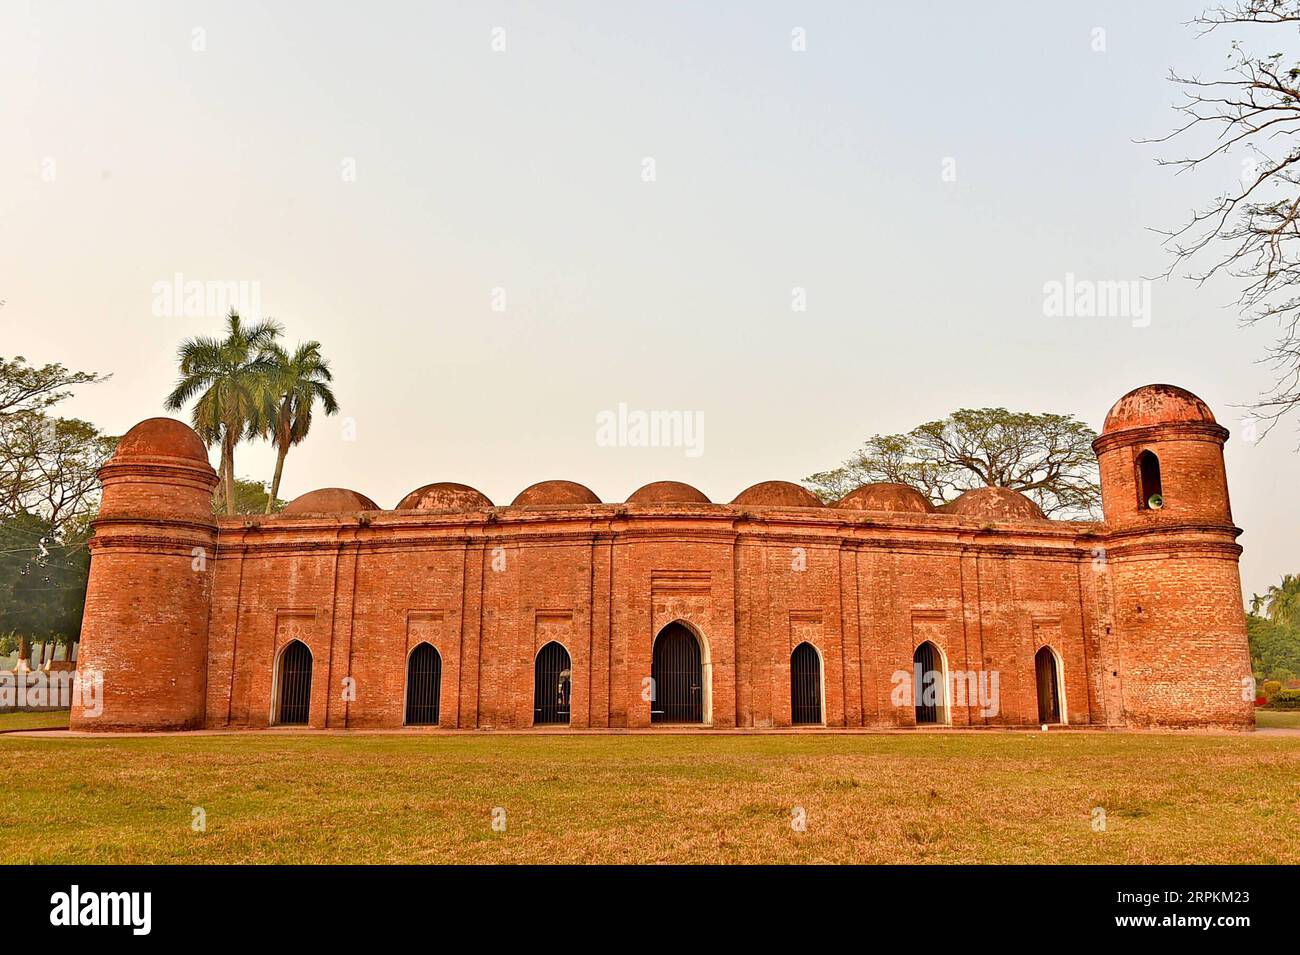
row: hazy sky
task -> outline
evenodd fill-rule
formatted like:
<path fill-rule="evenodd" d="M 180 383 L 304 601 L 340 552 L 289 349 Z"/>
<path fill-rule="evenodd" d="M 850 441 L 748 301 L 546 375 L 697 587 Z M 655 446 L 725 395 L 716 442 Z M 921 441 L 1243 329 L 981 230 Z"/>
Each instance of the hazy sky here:
<path fill-rule="evenodd" d="M 839 463 L 871 434 L 901 431 L 965 405 L 1073 413 L 1098 428 L 1112 401 L 1139 384 L 1168 381 L 1196 391 L 1233 432 L 1226 456 L 1248 594 L 1295 570 L 1299 460 L 1294 421 L 1257 445 L 1242 439 L 1242 410 L 1271 380 L 1259 359 L 1271 330 L 1238 328 L 1230 286 L 1198 289 L 1185 280 L 1153 285 L 1149 320 L 1045 316 L 1045 282 L 1136 280 L 1166 267 L 1153 227 L 1169 227 L 1240 174 L 1236 157 L 1177 180 L 1138 139 L 1168 132 L 1175 120 L 1167 69 L 1213 72 L 1225 63 L 1227 35 L 1199 38 L 1184 24 L 1203 3 L 488 3 L 2 2 L 0 21 L 0 352 L 114 374 L 64 407 L 117 434 L 162 410 L 181 337 L 217 332 L 220 318 L 155 313 L 157 281 L 252 282 L 291 340 L 318 338 L 333 363 L 344 419 L 322 419 L 285 466 L 284 497 L 320 486 L 351 486 L 390 508 L 410 489 L 435 480 L 465 481 L 503 504 L 534 480 L 568 477 L 615 501 L 651 479 L 683 479 L 721 502 L 760 479 L 796 479 Z M 633 410 L 688 410 L 704 419 L 702 450 L 599 446 L 596 415 L 623 403 Z M 266 445 L 240 447 L 239 474 L 269 478 L 274 455 Z M 805 289 L 806 311 L 792 309 L 792 289 Z"/>

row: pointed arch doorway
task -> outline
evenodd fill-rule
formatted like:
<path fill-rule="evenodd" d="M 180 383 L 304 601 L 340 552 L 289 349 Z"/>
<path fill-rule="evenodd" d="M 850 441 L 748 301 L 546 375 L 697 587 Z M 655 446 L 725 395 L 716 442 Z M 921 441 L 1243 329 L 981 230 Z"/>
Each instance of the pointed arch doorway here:
<path fill-rule="evenodd" d="M 651 723 L 708 725 L 711 721 L 711 659 L 707 641 L 684 623 L 677 621 L 666 625 L 656 636 L 652 652 L 652 680 Z"/>

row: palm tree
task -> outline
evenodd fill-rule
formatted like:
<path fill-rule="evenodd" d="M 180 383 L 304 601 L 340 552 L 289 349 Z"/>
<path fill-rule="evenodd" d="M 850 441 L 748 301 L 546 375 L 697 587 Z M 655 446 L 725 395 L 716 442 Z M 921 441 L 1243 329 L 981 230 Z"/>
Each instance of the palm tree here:
<path fill-rule="evenodd" d="M 282 331 L 280 324 L 269 319 L 246 327 L 233 309 L 227 318 L 226 337 L 222 340 L 199 336 L 183 341 L 178 350 L 180 378 L 165 403 L 168 410 L 177 411 L 197 396 L 192 413 L 193 426 L 207 445 L 219 443 L 221 447 L 221 484 L 227 514 L 234 514 L 234 448 L 247 433 L 259 430 L 275 365 L 269 352 Z"/>
<path fill-rule="evenodd" d="M 269 403 L 263 412 L 259 434 L 269 437 L 277 452 L 276 463 L 265 513 L 271 513 L 279 491 L 285 459 L 290 448 L 300 443 L 306 436 L 311 426 L 314 407 L 318 399 L 326 415 L 334 415 L 339 407 L 330 386 L 332 375 L 328 362 L 321 357 L 319 342 L 311 341 L 299 345 L 292 355 L 276 344 L 267 351 L 273 362 L 272 389 L 268 394 Z"/>
<path fill-rule="evenodd" d="M 1268 618 L 1274 623 L 1300 626 L 1300 575 L 1288 574 L 1283 577 L 1280 585 L 1271 585 L 1266 592 L 1265 596 Z"/>

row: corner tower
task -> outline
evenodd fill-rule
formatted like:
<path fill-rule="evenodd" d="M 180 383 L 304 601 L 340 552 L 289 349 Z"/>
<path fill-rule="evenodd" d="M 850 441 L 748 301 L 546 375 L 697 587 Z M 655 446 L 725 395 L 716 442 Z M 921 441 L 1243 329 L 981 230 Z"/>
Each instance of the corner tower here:
<path fill-rule="evenodd" d="M 1093 447 L 1098 456 L 1106 532 L 1106 563 L 1113 584 L 1117 655 L 1124 723 L 1136 726 L 1253 726 L 1253 695 L 1248 682 L 1251 672 L 1238 567 L 1240 531 L 1232 522 L 1222 449 L 1228 434 L 1201 399 L 1176 386 L 1155 384 L 1132 390 L 1113 406 Z"/>
<path fill-rule="evenodd" d="M 78 680 L 101 682 L 94 707 L 86 693 L 71 711 L 71 727 L 78 730 L 160 730 L 200 728 L 204 721 L 210 595 L 217 534 L 210 498 L 217 479 L 199 435 L 181 422 L 167 418 L 152 418 L 138 424 L 121 439 L 115 453 L 99 472 L 104 492 L 90 545 L 91 559 L 78 664 Z"/>

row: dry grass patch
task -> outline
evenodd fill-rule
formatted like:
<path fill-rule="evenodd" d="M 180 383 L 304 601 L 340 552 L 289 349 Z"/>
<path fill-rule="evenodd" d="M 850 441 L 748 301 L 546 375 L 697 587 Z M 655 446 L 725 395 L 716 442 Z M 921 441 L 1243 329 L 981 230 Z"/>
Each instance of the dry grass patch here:
<path fill-rule="evenodd" d="M 0 820 L 11 862 L 1041 862 L 1298 862 L 1300 851 L 1277 834 L 1300 829 L 1300 738 L 1096 733 L 990 734 L 856 736 L 626 736 L 432 735 L 296 736 L 277 734 L 100 740 L 0 738 Z M 206 832 L 191 831 L 192 807 L 206 810 Z M 492 808 L 505 808 L 507 831 L 492 831 Z M 1106 810 L 1106 832 L 1092 831 L 1092 808 Z M 795 806 L 806 811 L 807 832 L 791 828 Z"/>

